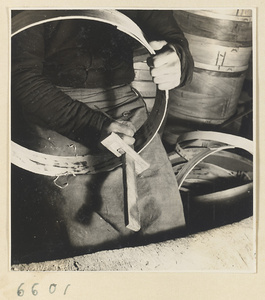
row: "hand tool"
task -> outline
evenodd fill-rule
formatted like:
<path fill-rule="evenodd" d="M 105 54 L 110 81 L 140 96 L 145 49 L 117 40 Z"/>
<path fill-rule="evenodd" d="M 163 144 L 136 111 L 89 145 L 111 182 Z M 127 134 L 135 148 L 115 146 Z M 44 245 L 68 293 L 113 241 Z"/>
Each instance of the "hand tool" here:
<path fill-rule="evenodd" d="M 104 139 L 101 143 L 114 154 L 118 157 L 122 156 L 123 177 L 124 191 L 124 199 L 125 221 L 125 226 L 129 229 L 135 231 L 139 231 L 141 227 L 140 224 L 140 216 L 137 203 L 138 196 L 137 192 L 136 175 L 141 173 L 147 169 L 151 166 L 136 152 L 119 137 L 116 133 L 112 132 L 108 137 Z"/>

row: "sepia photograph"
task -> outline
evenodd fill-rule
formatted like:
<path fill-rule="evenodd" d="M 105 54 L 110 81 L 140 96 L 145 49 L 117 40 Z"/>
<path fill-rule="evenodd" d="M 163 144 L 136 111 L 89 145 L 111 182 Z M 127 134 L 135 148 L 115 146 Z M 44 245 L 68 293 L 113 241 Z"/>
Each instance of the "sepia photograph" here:
<path fill-rule="evenodd" d="M 256 273 L 255 159 L 256 57 L 256 10 L 252 8 L 223 8 L 206 9 L 25 9 L 11 8 L 10 13 L 10 240 L 10 271 L 72 271 L 223 272 Z"/>

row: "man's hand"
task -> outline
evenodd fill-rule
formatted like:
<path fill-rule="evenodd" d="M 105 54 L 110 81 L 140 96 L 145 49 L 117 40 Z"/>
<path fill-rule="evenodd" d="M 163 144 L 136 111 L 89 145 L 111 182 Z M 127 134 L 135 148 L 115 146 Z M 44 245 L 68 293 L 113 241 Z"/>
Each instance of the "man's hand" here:
<path fill-rule="evenodd" d="M 168 44 L 164 41 L 150 41 L 150 46 L 156 51 L 160 50 L 157 54 L 147 59 L 147 63 L 151 69 L 151 73 L 153 80 L 158 86 L 159 90 L 168 90 L 172 89 L 176 87 L 180 84 L 181 74 L 181 64 L 178 55 L 173 47 Z"/>
<path fill-rule="evenodd" d="M 135 140 L 133 137 L 134 133 L 135 135 L 136 130 L 133 124 L 129 121 L 124 121 L 118 120 L 112 122 L 108 125 L 105 127 L 103 126 L 102 132 L 102 136 L 105 137 L 111 133 L 114 132 L 118 134 L 123 140 L 123 141 L 129 145 L 133 145 L 135 141 Z"/>

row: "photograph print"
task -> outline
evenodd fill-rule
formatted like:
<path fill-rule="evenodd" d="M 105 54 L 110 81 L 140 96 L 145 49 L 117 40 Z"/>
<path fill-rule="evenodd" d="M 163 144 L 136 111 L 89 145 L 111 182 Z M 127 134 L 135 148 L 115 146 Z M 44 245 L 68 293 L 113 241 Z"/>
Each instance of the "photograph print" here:
<path fill-rule="evenodd" d="M 255 272 L 255 199 L 253 167 L 255 143 L 255 131 L 253 127 L 253 112 L 256 100 L 255 81 L 255 10 L 251 9 L 147 9 L 22 9 L 12 8 L 10 12 L 10 115 L 11 147 L 10 168 L 10 266 L 13 271 L 211 271 Z"/>

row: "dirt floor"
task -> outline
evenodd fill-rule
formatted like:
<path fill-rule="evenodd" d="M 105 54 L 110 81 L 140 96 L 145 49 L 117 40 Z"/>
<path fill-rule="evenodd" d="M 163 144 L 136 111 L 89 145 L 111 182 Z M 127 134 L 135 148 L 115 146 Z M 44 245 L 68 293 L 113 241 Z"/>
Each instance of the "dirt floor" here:
<path fill-rule="evenodd" d="M 255 237 L 253 227 L 253 217 L 249 217 L 238 222 L 228 225 L 191 235 L 187 237 L 170 240 L 145 246 L 132 247 L 123 249 L 103 251 L 95 253 L 61 260 L 49 261 L 37 263 L 14 265 L 10 268 L 14 271 L 222 271 L 245 272 L 255 272 Z"/>

